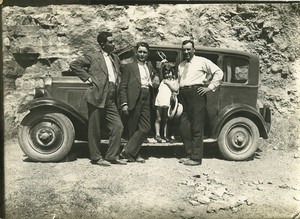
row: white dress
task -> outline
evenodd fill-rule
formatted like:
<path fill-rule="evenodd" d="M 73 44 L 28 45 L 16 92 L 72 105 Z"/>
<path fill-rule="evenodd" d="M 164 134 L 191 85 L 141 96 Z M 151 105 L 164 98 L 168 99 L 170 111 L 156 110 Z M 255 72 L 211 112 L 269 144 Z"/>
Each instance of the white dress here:
<path fill-rule="evenodd" d="M 172 92 L 168 86 L 168 85 L 164 83 L 164 79 L 160 84 L 158 89 L 158 93 L 156 97 L 155 104 L 155 106 L 164 107 L 169 107 L 170 105 L 170 100 L 172 93 Z"/>

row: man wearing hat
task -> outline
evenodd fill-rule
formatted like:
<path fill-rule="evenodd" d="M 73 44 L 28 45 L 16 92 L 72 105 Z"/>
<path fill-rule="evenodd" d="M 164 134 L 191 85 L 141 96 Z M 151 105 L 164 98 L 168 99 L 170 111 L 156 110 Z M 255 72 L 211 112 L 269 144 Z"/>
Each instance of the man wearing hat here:
<path fill-rule="evenodd" d="M 178 161 L 186 165 L 201 165 L 203 156 L 203 144 L 204 130 L 206 106 L 206 93 L 208 92 L 215 91 L 219 85 L 223 77 L 223 72 L 219 67 L 209 60 L 203 57 L 196 56 L 194 53 L 195 52 L 194 43 L 192 40 L 186 40 L 182 42 L 182 52 L 184 60 L 178 67 L 179 91 L 179 100 L 183 107 L 183 112 L 180 118 L 180 123 L 179 127 L 181 135 L 187 155 L 187 157 Z"/>

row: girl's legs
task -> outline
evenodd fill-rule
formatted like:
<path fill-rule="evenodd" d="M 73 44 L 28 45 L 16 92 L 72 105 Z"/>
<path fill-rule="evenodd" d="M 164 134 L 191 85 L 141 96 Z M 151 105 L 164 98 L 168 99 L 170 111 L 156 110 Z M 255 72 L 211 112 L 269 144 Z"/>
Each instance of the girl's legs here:
<path fill-rule="evenodd" d="M 168 114 L 168 108 L 163 108 L 161 112 L 161 117 L 163 132 L 163 139 L 167 142 L 170 140 L 167 137 L 167 132 L 168 124 L 167 126 L 168 121 L 168 117 L 167 112 Z"/>
<path fill-rule="evenodd" d="M 161 111 L 162 111 L 161 107 L 156 107 L 156 113 L 155 128 L 155 134 L 156 132 L 155 140 L 160 143 L 161 143 L 163 139 L 160 136 L 160 131 L 161 115 Z"/>

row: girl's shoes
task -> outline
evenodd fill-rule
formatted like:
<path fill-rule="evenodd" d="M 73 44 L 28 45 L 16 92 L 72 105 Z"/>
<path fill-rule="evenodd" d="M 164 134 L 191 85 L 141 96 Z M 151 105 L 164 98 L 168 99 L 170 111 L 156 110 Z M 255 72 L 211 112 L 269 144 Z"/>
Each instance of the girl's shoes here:
<path fill-rule="evenodd" d="M 154 139 L 159 143 L 162 143 L 163 141 L 163 140 L 160 136 L 156 136 Z"/>
<path fill-rule="evenodd" d="M 163 140 L 167 141 L 165 142 L 170 142 L 170 138 L 169 140 L 165 135 L 163 138 Z"/>

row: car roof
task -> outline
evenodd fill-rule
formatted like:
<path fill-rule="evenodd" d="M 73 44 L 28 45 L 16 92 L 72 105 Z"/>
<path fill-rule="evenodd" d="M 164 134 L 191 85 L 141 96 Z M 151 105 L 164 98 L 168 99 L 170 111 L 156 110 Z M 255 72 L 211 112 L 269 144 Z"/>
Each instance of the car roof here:
<path fill-rule="evenodd" d="M 204 46 L 195 46 L 195 49 L 198 50 L 205 52 L 211 52 L 228 54 L 237 55 L 250 56 L 248 57 L 258 58 L 258 56 L 252 53 L 238 50 L 236 50 L 225 48 L 208 47 Z M 177 45 L 175 44 L 173 45 L 150 45 L 150 48 L 161 49 L 181 49 L 181 45 Z"/>

